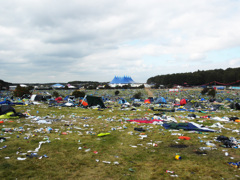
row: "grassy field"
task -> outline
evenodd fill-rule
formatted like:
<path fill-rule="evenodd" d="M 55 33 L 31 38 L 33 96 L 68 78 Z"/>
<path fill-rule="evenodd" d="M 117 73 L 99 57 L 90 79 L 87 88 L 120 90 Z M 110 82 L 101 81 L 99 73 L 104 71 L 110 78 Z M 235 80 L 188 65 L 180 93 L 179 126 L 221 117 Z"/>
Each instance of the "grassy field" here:
<path fill-rule="evenodd" d="M 6 141 L 0 143 L 0 178 L 3 179 L 139 179 L 172 179 L 176 178 L 185 179 L 240 179 L 240 169 L 232 167 L 227 162 L 240 162 L 240 153 L 239 148 L 223 148 L 222 143 L 213 140 L 220 135 L 240 139 L 239 134 L 231 130 L 240 130 L 240 124 L 233 122 L 220 122 L 227 129 L 221 129 L 221 132 L 211 133 L 204 133 L 190 132 L 181 130 L 177 131 L 166 130 L 161 125 L 130 123 L 125 121 L 128 119 L 137 119 L 146 118 L 151 119 L 154 115 L 155 111 L 151 111 L 146 104 L 138 108 L 136 112 L 130 109 L 121 109 L 120 105 L 116 103 L 109 106 L 112 107 L 101 111 L 94 109 L 84 109 L 77 107 L 49 107 L 45 104 L 40 105 L 22 106 L 15 107 L 17 112 L 27 112 L 31 115 L 54 120 L 51 124 L 37 124 L 26 118 L 5 120 L 0 126 L 1 128 L 23 128 L 24 132 L 17 131 L 9 132 L 2 132 L 0 137 L 7 137 Z M 189 121 L 200 123 L 207 126 L 217 123 L 217 121 L 201 118 L 190 120 L 186 118 L 189 112 L 168 112 L 164 115 L 170 116 L 174 116 L 178 122 Z M 240 116 L 239 111 L 221 110 L 221 111 L 203 114 L 199 112 L 194 113 L 199 116 L 224 117 Z M 210 141 L 216 145 L 216 149 L 200 151 L 199 147 L 206 147 L 206 141 Z M 36 149 L 42 141 L 44 142 L 35 157 L 26 156 Z M 192 138 L 189 140 L 178 140 L 179 135 L 174 135 L 174 132 Z M 145 132 L 139 132 L 134 130 L 135 126 L 145 128 Z M 110 135 L 98 137 L 98 133 L 110 133 Z M 177 161 L 175 158 L 176 153 L 180 155 L 182 159 Z M 102 94 L 111 93 L 98 91 L 98 95 Z M 141 138 L 140 135 L 147 135 L 147 138 Z M 46 130 L 49 126 L 53 129 L 50 131 Z M 24 160 L 19 160 L 16 158 L 27 158 Z M 127 90 L 124 95 L 129 97 Z M 226 150 L 230 156 L 225 156 Z M 157 94 L 160 92 L 152 92 Z"/>

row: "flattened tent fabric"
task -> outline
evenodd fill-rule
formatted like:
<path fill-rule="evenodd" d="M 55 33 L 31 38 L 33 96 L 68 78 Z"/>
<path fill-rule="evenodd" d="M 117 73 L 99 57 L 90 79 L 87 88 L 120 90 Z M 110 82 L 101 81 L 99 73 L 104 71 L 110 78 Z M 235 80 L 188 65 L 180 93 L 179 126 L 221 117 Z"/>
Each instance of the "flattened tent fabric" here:
<path fill-rule="evenodd" d="M 32 95 L 30 100 L 33 101 L 41 101 L 45 100 L 43 96 L 42 95 L 38 95 L 34 94 L 35 95 Z"/>
<path fill-rule="evenodd" d="M 118 103 L 120 104 L 123 104 L 127 102 L 125 99 L 121 99 L 121 101 L 120 99 Z"/>
<path fill-rule="evenodd" d="M 154 111 L 168 112 L 175 112 L 175 109 L 154 109 L 153 107 L 149 108 Z"/>
<path fill-rule="evenodd" d="M 86 97 L 87 101 L 89 107 L 93 106 L 97 106 L 98 105 L 102 108 L 106 108 L 101 97 L 91 96 L 87 95 Z"/>
<path fill-rule="evenodd" d="M 67 95 L 64 99 L 64 101 L 67 101 L 69 97 L 69 95 Z"/>
<path fill-rule="evenodd" d="M 168 103 L 167 102 L 165 98 L 163 97 L 159 97 L 159 99 L 158 97 L 154 103 L 159 104 L 159 103 L 164 104 Z"/>
<path fill-rule="evenodd" d="M 240 110 L 240 103 L 236 103 L 232 102 L 230 105 L 230 108 L 233 109 Z"/>
<path fill-rule="evenodd" d="M 201 103 L 197 102 L 189 102 L 183 106 L 187 109 L 194 108 L 198 108 L 199 107 L 203 109 L 204 107 Z"/>
<path fill-rule="evenodd" d="M 196 131 L 211 132 L 215 132 L 215 130 L 204 127 L 198 124 L 193 122 L 189 123 L 177 123 L 171 122 L 173 123 L 164 123 L 163 126 L 165 129 L 179 129 Z"/>
<path fill-rule="evenodd" d="M 4 100 L 6 101 L 1 101 L 0 104 L 12 104 L 12 102 L 8 100 Z"/>
<path fill-rule="evenodd" d="M 63 101 L 62 97 L 58 97 L 54 99 L 56 100 L 54 101 L 57 101 L 59 103 Z"/>
<path fill-rule="evenodd" d="M 5 114 L 9 112 L 17 113 L 16 112 L 15 110 L 12 106 L 8 105 L 2 105 L 0 108 L 0 115 Z"/>

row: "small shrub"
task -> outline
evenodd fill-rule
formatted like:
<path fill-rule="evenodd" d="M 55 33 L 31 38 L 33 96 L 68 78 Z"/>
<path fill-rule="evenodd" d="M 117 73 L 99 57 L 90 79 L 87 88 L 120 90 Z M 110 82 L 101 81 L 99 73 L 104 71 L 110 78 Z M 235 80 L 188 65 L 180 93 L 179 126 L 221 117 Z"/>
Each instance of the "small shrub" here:
<path fill-rule="evenodd" d="M 54 97 L 59 97 L 59 93 L 56 91 L 54 91 L 53 94 Z"/>
<path fill-rule="evenodd" d="M 214 98 L 216 94 L 216 90 L 212 88 L 212 89 L 209 90 L 207 95 L 210 96 L 212 96 Z"/>
<path fill-rule="evenodd" d="M 19 85 L 18 85 L 15 90 L 14 92 L 14 96 L 17 97 L 21 97 L 25 94 L 31 94 L 28 88 L 26 87 L 22 87 Z"/>
<path fill-rule="evenodd" d="M 134 93 L 133 98 L 137 99 L 141 99 L 142 94 L 143 93 L 139 92 L 135 94 Z"/>
<path fill-rule="evenodd" d="M 118 91 L 115 91 L 115 96 L 118 96 L 120 92 L 121 91 L 116 90 Z"/>
<path fill-rule="evenodd" d="M 81 91 L 76 91 L 78 90 L 75 91 L 71 94 L 77 98 L 80 97 L 84 97 L 85 96 L 85 92 Z"/>

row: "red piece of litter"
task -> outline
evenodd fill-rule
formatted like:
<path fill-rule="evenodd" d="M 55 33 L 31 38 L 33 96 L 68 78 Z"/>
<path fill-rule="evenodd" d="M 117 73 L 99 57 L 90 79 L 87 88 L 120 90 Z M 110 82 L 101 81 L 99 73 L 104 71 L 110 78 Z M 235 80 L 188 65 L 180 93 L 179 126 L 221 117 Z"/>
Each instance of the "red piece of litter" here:
<path fill-rule="evenodd" d="M 178 138 L 178 139 L 189 140 L 192 138 L 185 136 L 181 136 L 179 137 Z"/>

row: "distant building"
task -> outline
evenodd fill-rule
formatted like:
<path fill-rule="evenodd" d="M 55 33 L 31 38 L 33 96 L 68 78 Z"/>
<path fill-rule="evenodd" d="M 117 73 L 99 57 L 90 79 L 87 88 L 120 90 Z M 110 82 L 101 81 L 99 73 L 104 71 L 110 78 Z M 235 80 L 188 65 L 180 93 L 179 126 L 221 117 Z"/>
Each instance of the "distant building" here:
<path fill-rule="evenodd" d="M 9 90 L 11 91 L 15 91 L 15 90 L 17 86 L 15 85 L 11 86 L 9 86 Z M 20 84 L 20 88 L 21 87 L 27 88 L 28 86 L 24 84 Z"/>

